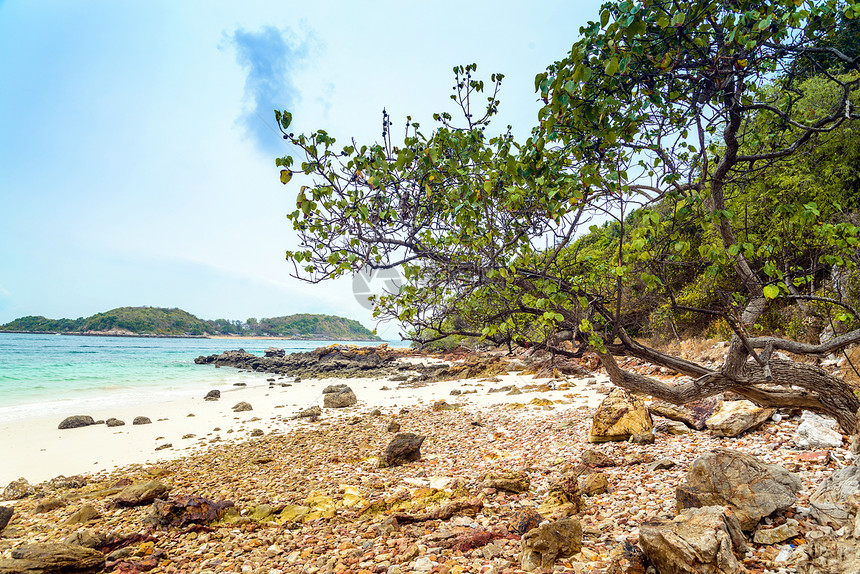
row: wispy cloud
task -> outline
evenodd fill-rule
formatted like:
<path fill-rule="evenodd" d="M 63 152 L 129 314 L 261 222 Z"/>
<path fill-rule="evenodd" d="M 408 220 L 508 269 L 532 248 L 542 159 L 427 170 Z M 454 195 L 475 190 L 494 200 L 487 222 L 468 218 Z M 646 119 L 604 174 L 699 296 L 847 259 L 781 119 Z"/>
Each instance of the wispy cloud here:
<path fill-rule="evenodd" d="M 301 97 L 300 90 L 296 87 L 293 77 L 296 71 L 307 63 L 311 42 L 305 38 L 300 38 L 289 29 L 283 29 L 268 26 L 254 32 L 238 29 L 228 38 L 236 49 L 238 62 L 246 71 L 245 96 L 251 103 L 251 110 L 241 118 L 248 133 L 262 150 L 275 155 L 284 154 L 284 144 L 276 128 L 273 110 L 294 110 Z"/>

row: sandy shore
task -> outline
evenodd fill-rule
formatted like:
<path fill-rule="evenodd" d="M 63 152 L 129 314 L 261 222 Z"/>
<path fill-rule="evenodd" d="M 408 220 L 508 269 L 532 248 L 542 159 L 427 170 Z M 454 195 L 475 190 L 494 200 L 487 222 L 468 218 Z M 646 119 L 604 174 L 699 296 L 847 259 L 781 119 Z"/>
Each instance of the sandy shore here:
<path fill-rule="evenodd" d="M 344 409 L 325 409 L 326 418 L 349 417 L 377 408 L 386 413 L 394 413 L 404 407 L 429 404 L 442 399 L 476 407 L 505 403 L 527 403 L 535 399 L 547 399 L 556 402 L 554 408 L 562 410 L 585 406 L 596 407 L 603 398 L 587 381 L 595 377 L 569 380 L 570 387 L 560 391 L 534 392 L 534 387 L 551 381 L 512 373 L 495 382 L 472 379 L 432 383 L 413 388 L 385 379 L 336 379 L 306 380 L 293 384 L 289 378 L 278 377 L 271 388 L 268 380 L 273 376 L 261 374 L 246 386 L 221 388 L 221 400 L 205 401 L 202 393 L 190 399 L 161 402 L 156 398 L 138 406 L 70 413 L 64 415 L 91 415 L 96 421 L 117 418 L 126 422 L 125 426 L 109 428 L 103 424 L 60 431 L 57 427 L 64 417 L 32 419 L 0 425 L 0 461 L 0 487 L 22 476 L 34 484 L 61 475 L 92 474 L 133 464 L 170 460 L 204 450 L 211 445 L 246 440 L 256 428 L 266 433 L 288 433 L 297 422 L 291 419 L 300 409 L 323 404 L 321 393 L 327 385 L 347 382 L 359 398 L 358 405 Z M 511 384 L 525 391 L 521 396 L 488 391 Z M 234 413 L 231 408 L 240 401 L 249 402 L 254 410 Z M 142 425 L 131 424 L 136 416 L 147 416 L 153 423 Z M 452 389 L 466 394 L 451 396 Z"/>

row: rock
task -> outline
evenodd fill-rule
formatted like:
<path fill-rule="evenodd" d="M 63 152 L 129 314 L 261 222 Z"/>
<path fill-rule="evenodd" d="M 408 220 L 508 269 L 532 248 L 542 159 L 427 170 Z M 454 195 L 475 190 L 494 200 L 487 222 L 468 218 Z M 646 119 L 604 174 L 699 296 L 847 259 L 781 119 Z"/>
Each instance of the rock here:
<path fill-rule="evenodd" d="M 530 487 L 530 481 L 528 475 L 523 471 L 510 471 L 510 472 L 498 474 L 493 473 L 483 476 L 482 488 L 492 488 L 513 493 L 520 493 L 527 492 Z"/>
<path fill-rule="evenodd" d="M 538 568 L 552 568 L 558 559 L 571 556 L 582 550 L 582 531 L 580 521 L 574 518 L 565 518 L 555 522 L 543 525 L 529 531 L 522 538 L 520 561 L 521 569 L 532 572 Z"/>
<path fill-rule="evenodd" d="M 67 477 L 63 475 L 55 477 L 48 481 L 48 485 L 56 489 L 76 489 L 87 485 L 88 481 L 85 477 L 78 475 Z"/>
<path fill-rule="evenodd" d="M 683 483 L 676 487 L 677 513 L 689 508 L 712 506 L 731 506 L 743 530 L 752 530 L 761 519 L 776 511 L 788 509 L 796 502 L 796 493 L 802 488 L 799 477 L 776 465 L 765 464 L 753 456 L 736 451 L 720 448 L 701 456 L 693 461 Z"/>
<path fill-rule="evenodd" d="M 609 559 L 610 564 L 605 574 L 646 574 L 649 564 L 647 558 L 641 549 L 627 541 L 622 542 L 624 543 L 616 547 L 610 552 Z"/>
<path fill-rule="evenodd" d="M 509 524 L 509 528 L 518 534 L 522 535 L 538 526 L 544 519 L 533 507 L 523 507 L 515 510 L 513 516 Z"/>
<path fill-rule="evenodd" d="M 3 500 L 18 500 L 26 497 L 35 494 L 35 488 L 23 477 L 20 478 L 9 483 L 3 491 L 2 496 Z"/>
<path fill-rule="evenodd" d="M 58 425 L 58 430 L 66 429 L 77 428 L 96 424 L 94 419 L 90 416 L 86 415 L 73 415 L 75 416 L 70 416 L 65 419 Z"/>
<path fill-rule="evenodd" d="M 655 431 L 664 432 L 671 435 L 682 435 L 692 433 L 691 429 L 683 422 L 671 420 L 664 420 L 655 423 Z"/>
<path fill-rule="evenodd" d="M 252 411 L 253 407 L 247 402 L 243 401 L 236 404 L 232 407 L 233 412 L 237 413 L 240 412 Z"/>
<path fill-rule="evenodd" d="M 599 442 L 627 440 L 634 434 L 651 432 L 653 428 L 653 422 L 643 400 L 621 389 L 614 389 L 601 403 L 594 415 L 591 430 L 589 436 L 589 442 Z"/>
<path fill-rule="evenodd" d="M 205 402 L 206 401 L 216 401 L 220 399 L 221 395 L 221 394 L 220 390 L 214 389 L 208 392 L 204 397 Z"/>
<path fill-rule="evenodd" d="M 0 533 L 7 526 L 11 519 L 14 513 L 13 508 L 11 507 L 0 506 Z"/>
<path fill-rule="evenodd" d="M 253 429 L 250 435 L 252 437 L 260 437 L 265 435 L 265 433 L 262 429 L 256 428 L 254 429 Z"/>
<path fill-rule="evenodd" d="M 12 559 L 0 559 L 0 573 L 6 574 L 23 573 L 69 573 L 82 574 L 98 572 L 104 568 L 106 563 L 105 555 L 96 550 L 73 544 L 55 543 L 31 543 L 11 550 Z"/>
<path fill-rule="evenodd" d="M 346 385 L 333 385 L 325 389 L 323 395 L 323 406 L 326 408 L 343 408 L 351 406 L 357 403 L 357 398 L 351 388 Z"/>
<path fill-rule="evenodd" d="M 801 417 L 801 423 L 796 430 L 794 437 L 794 442 L 797 447 L 804 449 L 830 449 L 842 447 L 843 438 L 841 434 L 837 429 L 837 424 L 835 420 L 826 418 L 818 415 L 810 411 L 804 411 Z"/>
<path fill-rule="evenodd" d="M 401 425 L 396 421 L 391 421 L 387 427 L 387 431 L 392 433 L 396 433 L 400 431 L 401 427 Z"/>
<path fill-rule="evenodd" d="M 142 416 L 138 416 L 136 417 L 135 417 L 132 424 L 135 425 L 140 425 L 151 424 L 152 422 L 148 417 Z"/>
<path fill-rule="evenodd" d="M 213 501 L 200 496 L 188 495 L 179 495 L 170 500 L 156 499 L 153 503 L 146 521 L 156 526 L 167 528 L 177 528 L 186 526 L 190 524 L 207 524 L 222 518 L 228 509 L 235 506 L 232 501 Z"/>
<path fill-rule="evenodd" d="M 567 475 L 558 482 L 552 485 L 537 510 L 543 516 L 550 519 L 560 519 L 575 515 L 583 510 L 584 506 L 576 475 Z"/>
<path fill-rule="evenodd" d="M 281 348 L 270 347 L 264 350 L 264 356 L 268 358 L 281 358 L 286 356 L 286 351 Z"/>
<path fill-rule="evenodd" d="M 762 408 L 747 400 L 723 401 L 713 415 L 706 420 L 706 426 L 718 436 L 735 437 L 746 431 L 756 428 L 772 416 L 777 410 L 770 408 Z"/>
<path fill-rule="evenodd" d="M 123 426 L 127 423 L 119 419 L 113 418 L 108 418 L 105 423 L 107 427 L 114 427 Z"/>
<path fill-rule="evenodd" d="M 796 520 L 792 519 L 781 525 L 773 528 L 760 528 L 755 531 L 753 538 L 753 542 L 757 544 L 771 545 L 779 543 L 799 535 L 798 524 Z"/>
<path fill-rule="evenodd" d="M 114 497 L 114 502 L 119 506 L 136 506 L 148 504 L 161 497 L 171 490 L 170 488 L 157 480 L 153 480 L 145 482 L 140 482 L 127 486 Z"/>
<path fill-rule="evenodd" d="M 711 416 L 721 399 L 718 397 L 710 397 L 705 399 L 690 402 L 683 405 L 676 405 L 666 402 L 658 401 L 652 403 L 648 406 L 650 413 L 678 422 L 683 423 L 687 426 L 696 430 L 701 430 L 705 428 L 707 419 Z"/>
<path fill-rule="evenodd" d="M 667 470 L 672 468 L 676 465 L 675 461 L 671 459 L 665 458 L 654 462 L 648 465 L 648 470 L 652 472 L 658 470 Z"/>
<path fill-rule="evenodd" d="M 847 503 L 852 494 L 860 492 L 860 458 L 856 458 L 853 464 L 836 471 L 823 481 L 817 490 L 809 498 L 811 515 L 821 524 L 834 526 L 838 529 L 843 526 L 852 524 L 852 513 Z"/>
<path fill-rule="evenodd" d="M 718 506 L 710 506 L 702 508 L 686 509 L 672 521 L 656 519 L 643 524 L 639 531 L 639 542 L 648 560 L 658 572 L 668 574 L 737 574 L 745 571 L 739 559 L 746 554 L 747 549 L 739 522 L 731 510 Z"/>
<path fill-rule="evenodd" d="M 655 441 L 655 435 L 651 432 L 646 432 L 644 433 L 637 433 L 630 436 L 629 442 L 636 444 L 653 444 Z"/>
<path fill-rule="evenodd" d="M 586 449 L 581 456 L 581 462 L 586 466 L 601 468 L 618 466 L 618 463 L 607 455 L 598 451 L 591 449 Z"/>
<path fill-rule="evenodd" d="M 411 433 L 397 433 L 385 448 L 379 459 L 378 466 L 382 468 L 390 467 L 421 459 L 420 448 L 426 437 Z"/>
<path fill-rule="evenodd" d="M 33 510 L 34 514 L 41 514 L 67 505 L 68 504 L 64 501 L 54 497 L 48 497 L 50 498 L 41 499 Z"/>
<path fill-rule="evenodd" d="M 420 557 L 415 560 L 412 565 L 412 570 L 415 572 L 430 572 L 437 563 L 425 557 Z"/>
<path fill-rule="evenodd" d="M 606 475 L 600 471 L 587 475 L 582 485 L 581 490 L 582 494 L 589 496 L 600 494 L 607 492 L 608 486 L 608 480 Z"/>
<path fill-rule="evenodd" d="M 318 418 L 322 413 L 321 407 L 315 405 L 299 412 L 297 416 L 299 418 Z"/>
<path fill-rule="evenodd" d="M 91 504 L 86 504 L 67 518 L 64 522 L 65 525 L 71 526 L 85 523 L 100 517 L 98 512 Z"/>
<path fill-rule="evenodd" d="M 88 530 L 79 530 L 74 533 L 65 539 L 64 543 L 69 544 L 73 544 L 89 548 L 97 549 L 100 547 L 104 546 L 107 540 L 104 535 Z"/>

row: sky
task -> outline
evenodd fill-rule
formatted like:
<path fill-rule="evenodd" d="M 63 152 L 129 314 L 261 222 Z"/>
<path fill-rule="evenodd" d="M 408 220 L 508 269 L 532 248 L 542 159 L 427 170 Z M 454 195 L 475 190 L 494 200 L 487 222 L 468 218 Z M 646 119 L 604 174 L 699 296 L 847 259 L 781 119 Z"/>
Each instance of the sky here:
<path fill-rule="evenodd" d="M 25 315 L 75 319 L 121 306 L 179 307 L 205 319 L 271 317 L 303 312 L 335 314 L 357 319 L 387 339 L 397 339 L 400 325 L 376 324 L 350 277 L 313 285 L 293 277 L 284 253 L 298 244 L 285 214 L 293 210 L 298 185 L 282 186 L 274 159 L 290 152 L 275 126 L 273 109 L 291 110 L 295 133 L 324 129 L 343 143 L 352 138 L 369 145 L 379 137 L 383 107 L 391 114 L 395 132 L 409 114 L 428 131 L 433 112 L 452 111 L 453 66 L 477 62 L 479 74 L 504 73 L 498 126 L 513 125 L 515 135 L 524 138 L 536 121 L 535 75 L 566 55 L 583 24 L 598 17 L 599 2 L 434 1 L 430 2 L 174 1 L 0 0 L 0 324 Z"/>

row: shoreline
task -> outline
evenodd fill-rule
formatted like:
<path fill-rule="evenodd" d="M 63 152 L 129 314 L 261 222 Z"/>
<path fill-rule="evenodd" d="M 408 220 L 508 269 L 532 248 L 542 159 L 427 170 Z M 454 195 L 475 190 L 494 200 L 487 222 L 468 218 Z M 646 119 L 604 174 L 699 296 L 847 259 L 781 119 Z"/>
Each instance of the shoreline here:
<path fill-rule="evenodd" d="M 379 344 L 400 342 L 380 339 L 357 339 L 305 337 L 268 336 L 261 335 L 255 336 L 231 335 L 187 335 L 153 334 L 124 333 L 114 332 L 96 332 L 92 331 L 78 332 L 38 331 L 4 330 L 0 330 L 0 334 L 47 335 L 99 337 L 138 338 L 190 339 L 237 340 L 284 340 L 291 341 L 348 342 L 374 343 Z"/>
<path fill-rule="evenodd" d="M 499 377 L 499 382 L 477 379 L 464 379 L 420 384 L 411 388 L 384 378 L 352 378 L 307 379 L 295 384 L 287 377 L 259 374 L 259 383 L 222 388 L 219 401 L 204 401 L 205 392 L 198 392 L 192 398 L 164 401 L 152 400 L 132 406 L 93 409 L 89 412 L 68 412 L 49 417 L 29 418 L 0 425 L 0 460 L 5 461 L 0 473 L 0 488 L 23 476 L 33 485 L 61 475 L 95 474 L 137 464 L 151 464 L 161 460 L 170 460 L 205 451 L 211 447 L 249 439 L 255 428 L 266 434 L 286 434 L 300 422 L 291 419 L 300 410 L 315 405 L 322 406 L 322 389 L 331 384 L 348 384 L 360 400 L 356 406 L 340 409 L 323 409 L 323 419 L 331 419 L 366 414 L 373 409 L 393 412 L 397 409 L 431 405 L 434 401 L 445 400 L 479 408 L 504 403 L 527 403 L 534 399 L 564 402 L 553 409 L 595 408 L 604 397 L 582 379 L 571 379 L 571 388 L 560 391 L 531 392 L 528 388 L 520 395 L 509 396 L 504 392 L 487 392 L 497 387 L 512 385 L 517 387 L 536 386 L 550 381 L 512 373 Z M 126 422 L 124 426 L 108 428 L 103 424 L 63 430 L 56 428 L 64 418 L 73 415 L 90 415 L 96 420 L 117 418 Z M 253 410 L 234 414 L 231 407 L 242 401 L 251 403 Z M 132 425 L 136 416 L 148 416 L 152 424 Z M 451 395 L 454 390 L 469 394 Z M 604 381 L 607 377 L 588 377 Z"/>

